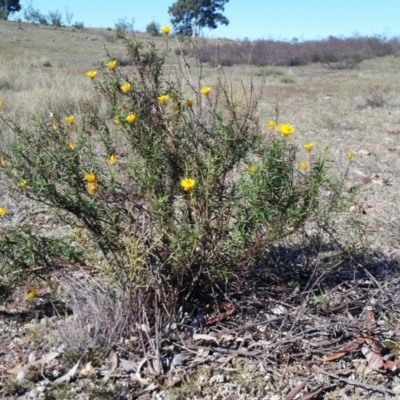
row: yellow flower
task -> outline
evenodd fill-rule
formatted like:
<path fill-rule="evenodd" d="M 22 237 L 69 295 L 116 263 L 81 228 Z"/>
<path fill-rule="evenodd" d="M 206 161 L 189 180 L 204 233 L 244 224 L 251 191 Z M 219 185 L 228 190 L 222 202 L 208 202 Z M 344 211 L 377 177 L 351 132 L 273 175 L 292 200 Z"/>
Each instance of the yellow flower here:
<path fill-rule="evenodd" d="M 294 127 L 288 124 L 280 124 L 279 126 L 279 130 L 283 137 L 284 136 L 288 136 L 292 135 L 295 131 Z"/>
<path fill-rule="evenodd" d="M 249 175 L 250 173 L 250 175 L 254 173 L 255 169 L 255 167 L 253 165 L 249 165 L 246 170 Z"/>
<path fill-rule="evenodd" d="M 117 156 L 113 154 L 108 157 L 108 162 L 112 165 L 116 164 L 117 160 Z"/>
<path fill-rule="evenodd" d="M 201 89 L 201 93 L 206 96 L 208 96 L 211 90 L 211 88 L 207 86 L 205 86 Z"/>
<path fill-rule="evenodd" d="M 122 92 L 126 94 L 130 92 L 132 89 L 132 87 L 130 83 L 126 83 L 122 85 L 121 84 L 120 88 Z"/>
<path fill-rule="evenodd" d="M 310 142 L 306 142 L 308 143 L 304 144 L 303 148 L 304 146 L 304 148 L 307 152 L 311 152 L 314 146 L 314 143 Z"/>
<path fill-rule="evenodd" d="M 3 107 L 3 104 L 0 100 L 0 111 L 1 111 Z"/>
<path fill-rule="evenodd" d="M 300 162 L 299 166 L 302 170 L 306 170 L 308 167 L 308 163 L 305 161 L 301 161 L 303 162 Z"/>
<path fill-rule="evenodd" d="M 2 217 L 6 215 L 7 213 L 7 209 L 3 207 L 0 207 L 0 216 Z"/>
<path fill-rule="evenodd" d="M 86 182 L 90 183 L 94 183 L 97 182 L 96 175 L 93 173 L 87 173 L 85 176 L 85 178 Z"/>
<path fill-rule="evenodd" d="M 98 184 L 95 180 L 94 182 L 88 182 L 86 185 L 87 192 L 92 195 L 96 194 L 98 190 Z"/>
<path fill-rule="evenodd" d="M 272 120 L 270 120 L 267 125 L 268 129 L 273 130 L 274 130 L 276 126 L 276 122 Z"/>
<path fill-rule="evenodd" d="M 54 123 L 52 126 L 52 127 L 55 132 L 58 128 L 58 125 Z"/>
<path fill-rule="evenodd" d="M 136 120 L 136 114 L 132 113 L 131 113 L 127 115 L 125 119 L 129 124 L 133 124 Z"/>
<path fill-rule="evenodd" d="M 353 158 L 355 154 L 353 152 L 349 151 L 346 155 L 349 160 L 351 161 Z"/>
<path fill-rule="evenodd" d="M 5 165 L 7 162 L 6 158 L 4 157 L 0 157 L 0 163 L 1 165 Z"/>
<path fill-rule="evenodd" d="M 68 143 L 68 147 L 72 150 L 74 150 L 76 148 L 76 144 L 75 143 L 71 141 L 71 142 Z"/>
<path fill-rule="evenodd" d="M 74 116 L 72 115 L 68 115 L 70 116 L 65 117 L 65 122 L 70 125 L 72 125 L 74 122 Z"/>
<path fill-rule="evenodd" d="M 114 71 L 117 65 L 117 60 L 110 60 L 106 65 L 106 66 L 109 70 Z"/>
<path fill-rule="evenodd" d="M 165 25 L 165 27 L 164 25 L 161 29 L 161 32 L 166 36 L 170 33 L 171 29 L 170 27 Z"/>
<path fill-rule="evenodd" d="M 116 116 L 113 118 L 113 122 L 115 125 L 119 125 L 120 124 L 120 120 L 118 116 Z"/>
<path fill-rule="evenodd" d="M 163 104 L 166 104 L 168 102 L 169 98 L 169 96 L 167 95 L 161 95 L 158 97 L 158 101 Z"/>
<path fill-rule="evenodd" d="M 18 187 L 22 189 L 26 188 L 27 184 L 28 184 L 26 180 L 22 180 L 18 183 Z"/>
<path fill-rule="evenodd" d="M 189 99 L 185 101 L 185 103 L 186 107 L 191 108 L 193 105 L 193 100 L 191 99 Z"/>
<path fill-rule="evenodd" d="M 37 294 L 37 293 L 35 289 L 30 289 L 27 293 L 27 299 L 32 299 L 36 298 Z"/>
<path fill-rule="evenodd" d="M 196 183 L 197 182 L 193 179 L 189 178 L 185 178 L 181 180 L 180 183 L 181 188 L 185 191 L 189 191 L 192 190 Z"/>
<path fill-rule="evenodd" d="M 96 76 L 97 75 L 97 71 L 93 70 L 90 70 L 86 72 L 86 76 L 93 80 Z"/>

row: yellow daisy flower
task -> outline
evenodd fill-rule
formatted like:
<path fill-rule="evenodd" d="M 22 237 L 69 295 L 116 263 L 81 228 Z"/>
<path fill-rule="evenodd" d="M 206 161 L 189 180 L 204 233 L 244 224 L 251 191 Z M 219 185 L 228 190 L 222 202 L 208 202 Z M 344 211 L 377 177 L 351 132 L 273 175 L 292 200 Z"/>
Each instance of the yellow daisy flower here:
<path fill-rule="evenodd" d="M 185 101 L 185 103 L 186 107 L 191 108 L 193 105 L 193 100 L 191 99 L 189 99 Z"/>
<path fill-rule="evenodd" d="M 26 180 L 22 180 L 18 183 L 18 187 L 22 189 L 26 188 L 27 184 L 28 184 Z"/>
<path fill-rule="evenodd" d="M 294 127 L 288 124 L 280 124 L 279 126 L 279 130 L 282 135 L 282 136 L 286 137 L 292 135 L 295 131 Z"/>
<path fill-rule="evenodd" d="M 354 158 L 355 154 L 353 152 L 349 151 L 346 155 L 346 156 L 350 161 Z"/>
<path fill-rule="evenodd" d="M 68 147 L 72 150 L 74 150 L 76 148 L 76 144 L 75 143 L 71 141 L 71 142 L 68 143 Z"/>
<path fill-rule="evenodd" d="M 131 113 L 127 115 L 125 119 L 129 124 L 133 124 L 136 120 L 136 114 L 132 113 Z"/>
<path fill-rule="evenodd" d="M 169 96 L 167 95 L 162 95 L 158 97 L 158 101 L 163 104 L 166 104 L 168 101 L 169 100 Z"/>
<path fill-rule="evenodd" d="M 161 29 L 160 29 L 162 33 L 166 36 L 168 36 L 171 31 L 171 28 L 169 26 L 165 25 L 166 26 L 161 27 Z"/>
<path fill-rule="evenodd" d="M 116 125 L 119 125 L 120 124 L 120 120 L 119 117 L 115 116 L 113 119 L 113 123 Z"/>
<path fill-rule="evenodd" d="M 307 143 L 303 145 L 305 146 L 303 146 L 304 148 L 307 152 L 311 152 L 314 147 L 314 143 L 310 142 Z"/>
<path fill-rule="evenodd" d="M 74 122 L 74 116 L 72 115 L 67 116 L 65 117 L 65 121 L 68 125 L 72 125 Z"/>
<path fill-rule="evenodd" d="M 117 60 L 110 60 L 106 65 L 106 66 L 109 70 L 114 71 L 117 65 Z"/>
<path fill-rule="evenodd" d="M 0 163 L 1 165 L 5 165 L 7 162 L 6 158 L 4 157 L 0 157 Z"/>
<path fill-rule="evenodd" d="M 267 124 L 268 129 L 273 130 L 274 130 L 276 126 L 276 122 L 272 120 L 270 120 Z"/>
<path fill-rule="evenodd" d="M 86 175 L 85 173 L 85 178 L 86 182 L 90 183 L 94 183 L 97 182 L 97 179 L 95 174 L 93 173 L 87 173 Z"/>
<path fill-rule="evenodd" d="M 126 94 L 130 92 L 132 89 L 132 85 L 130 83 L 126 83 L 122 85 L 121 84 L 120 88 L 122 92 Z"/>
<path fill-rule="evenodd" d="M 98 191 L 98 184 L 95 180 L 94 182 L 87 182 L 86 187 L 87 192 L 92 195 L 96 194 Z"/>
<path fill-rule="evenodd" d="M 0 207 L 0 216 L 2 217 L 6 215 L 7 213 L 7 209 L 4 207 Z"/>
<path fill-rule="evenodd" d="M 30 289 L 27 293 L 27 299 L 33 299 L 37 297 L 37 293 L 35 289 Z"/>
<path fill-rule="evenodd" d="M 86 76 L 93 80 L 96 76 L 97 75 L 97 71 L 93 70 L 90 70 L 86 72 Z"/>
<path fill-rule="evenodd" d="M 246 169 L 247 173 L 251 175 L 252 174 L 254 173 L 255 169 L 255 167 L 253 165 L 249 165 Z"/>
<path fill-rule="evenodd" d="M 197 182 L 193 179 L 189 178 L 185 178 L 181 180 L 180 183 L 181 188 L 185 191 L 191 191 L 195 185 L 196 183 Z"/>
<path fill-rule="evenodd" d="M 300 162 L 299 166 L 302 170 L 306 170 L 308 167 L 308 163 L 305 161 L 301 161 L 303 162 Z"/>
<path fill-rule="evenodd" d="M 205 86 L 201 89 L 201 93 L 206 96 L 208 96 L 211 90 L 211 88 L 207 86 Z"/>
<path fill-rule="evenodd" d="M 108 162 L 112 165 L 116 164 L 117 160 L 117 156 L 113 154 L 108 157 Z"/>

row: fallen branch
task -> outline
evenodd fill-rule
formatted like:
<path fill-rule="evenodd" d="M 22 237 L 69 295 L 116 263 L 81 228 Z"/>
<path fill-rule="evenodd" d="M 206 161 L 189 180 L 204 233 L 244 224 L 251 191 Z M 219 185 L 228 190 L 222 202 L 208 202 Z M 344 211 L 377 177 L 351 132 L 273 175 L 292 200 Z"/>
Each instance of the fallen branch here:
<path fill-rule="evenodd" d="M 317 373 L 320 373 L 326 375 L 343 382 L 353 386 L 357 386 L 369 390 L 382 393 L 387 394 L 387 393 L 397 395 L 400 393 L 398 392 L 381 386 L 369 385 L 371 384 L 366 384 L 362 382 L 350 379 L 344 378 L 335 374 L 326 371 L 322 369 L 315 365 L 313 365 L 312 370 Z"/>

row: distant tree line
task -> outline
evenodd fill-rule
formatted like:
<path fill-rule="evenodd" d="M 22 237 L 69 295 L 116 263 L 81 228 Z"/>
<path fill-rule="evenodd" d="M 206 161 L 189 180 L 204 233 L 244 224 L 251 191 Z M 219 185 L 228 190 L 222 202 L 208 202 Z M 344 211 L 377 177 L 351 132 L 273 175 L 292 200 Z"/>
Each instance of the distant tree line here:
<path fill-rule="evenodd" d="M 168 10 L 175 33 L 187 36 L 199 35 L 201 28 L 205 28 L 216 29 L 218 24 L 228 25 L 229 21 L 223 14 L 224 6 L 230 0 L 177 0 Z M 24 18 L 27 22 L 57 26 L 61 26 L 65 23 L 70 26 L 72 21 L 72 13 L 66 12 L 65 17 L 58 11 L 49 11 L 47 15 L 34 8 L 31 0 L 24 9 Z M 8 19 L 10 15 L 21 10 L 20 0 L 0 0 L 0 19 Z M 116 29 L 125 31 L 133 29 L 133 22 L 128 24 L 126 19 L 120 20 L 116 25 Z M 146 29 L 148 33 L 155 34 L 158 32 L 159 24 L 153 22 L 148 25 Z"/>

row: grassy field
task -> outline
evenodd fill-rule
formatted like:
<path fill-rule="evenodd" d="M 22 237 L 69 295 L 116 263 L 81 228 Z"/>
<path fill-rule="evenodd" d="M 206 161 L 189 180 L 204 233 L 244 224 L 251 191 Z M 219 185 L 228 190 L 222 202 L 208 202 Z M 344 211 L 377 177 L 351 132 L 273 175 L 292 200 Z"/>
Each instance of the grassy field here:
<path fill-rule="evenodd" d="M 239 99 L 243 90 L 262 93 L 256 114 L 260 128 L 268 135 L 267 122 L 272 120 L 293 125 L 297 132 L 290 138 L 301 148 L 307 142 L 315 143 L 315 154 L 321 154 L 327 145 L 332 174 L 338 176 L 349 169 L 344 191 L 356 194 L 342 218 L 354 217 L 365 224 L 366 236 L 354 239 L 364 241 L 364 246 L 391 259 L 400 256 L 400 231 L 398 220 L 400 205 L 398 194 L 400 186 L 400 84 L 398 79 L 400 59 L 397 54 L 363 61 L 350 68 L 336 68 L 332 65 L 317 63 L 299 66 L 267 66 L 237 65 L 217 67 L 209 64 L 200 65 L 190 54 L 183 60 L 177 56 L 182 46 L 191 47 L 193 39 L 178 40 L 174 38 L 152 37 L 140 33 L 128 35 L 146 43 L 155 42 L 160 49 L 170 49 L 168 56 L 169 79 L 175 81 L 185 93 L 187 83 L 182 78 L 183 71 L 189 74 L 189 82 L 196 88 L 206 85 L 214 88 L 219 80 L 225 80 Z M 135 72 L 127 57 L 124 42 L 114 31 L 95 29 L 57 28 L 12 22 L 0 21 L 0 98 L 4 118 L 14 120 L 24 126 L 29 126 L 33 114 L 45 116 L 55 113 L 62 115 L 74 115 L 78 121 L 83 117 L 85 103 L 95 104 L 101 100 L 96 96 L 86 72 L 115 57 L 126 75 Z M 198 398 L 227 398 L 235 387 L 243 398 L 279 399 L 299 382 L 289 373 L 281 375 L 265 370 L 260 371 L 255 361 L 243 362 L 236 358 L 222 374 L 210 358 L 207 362 L 193 362 L 195 373 L 188 372 L 178 388 L 173 380 L 180 381 L 174 374 L 163 381 L 157 382 L 156 388 L 167 388 L 157 398 L 190 398 L 192 389 Z M 29 323 L 20 328 L 22 333 L 16 333 L 7 325 L 7 337 L 15 338 L 28 337 L 34 345 L 40 347 L 41 331 L 39 324 Z M 4 360 L 12 365 L 26 357 L 32 349 L 20 338 Z M 18 211 L 25 207 L 5 191 L 0 191 L 0 205 L 11 210 L 15 222 L 19 220 Z M 15 138 L 10 128 L 0 122 L 0 155 L 10 148 Z M 93 387 L 93 394 L 83 398 L 114 398 L 115 393 L 109 387 L 100 389 Z M 20 310 L 32 306 L 24 300 L 21 291 L 14 295 L 11 305 Z M 67 390 L 57 389 L 56 398 L 77 398 Z M 18 398 L 12 382 L 1 387 Z M 346 154 L 351 151 L 355 154 L 350 166 Z M 196 44 L 200 49 L 208 43 L 199 38 Z M 104 103 L 103 115 L 112 115 Z M 226 365 L 229 361 L 227 357 L 217 362 Z M 47 295 L 42 283 L 37 287 Z M 151 386 L 143 379 L 142 388 Z M 336 393 L 323 398 L 338 398 Z M 307 159 L 308 154 L 302 150 L 301 156 Z M 125 152 L 121 142 L 120 153 Z M 138 391 L 145 398 L 145 391 Z M 208 381 L 213 389 L 207 389 Z"/>

